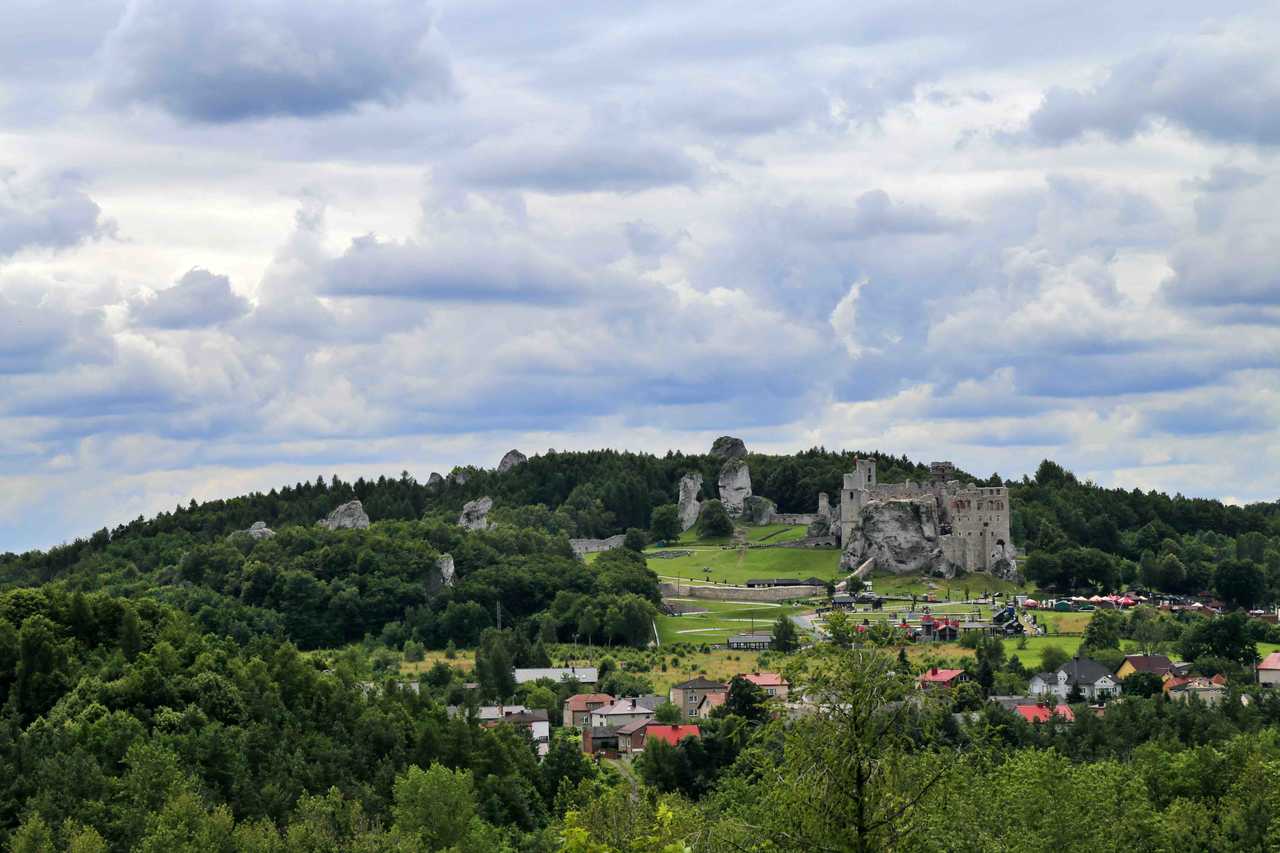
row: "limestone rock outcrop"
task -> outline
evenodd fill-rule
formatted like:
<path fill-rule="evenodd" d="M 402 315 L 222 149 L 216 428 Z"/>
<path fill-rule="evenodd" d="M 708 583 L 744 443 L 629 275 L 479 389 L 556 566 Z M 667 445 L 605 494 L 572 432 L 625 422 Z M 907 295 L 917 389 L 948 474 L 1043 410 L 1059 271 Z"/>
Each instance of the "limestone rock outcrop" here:
<path fill-rule="evenodd" d="M 267 527 L 266 523 L 262 521 L 256 521 L 247 530 L 233 532 L 228 538 L 241 534 L 245 534 L 256 541 L 270 538 L 275 536 L 275 532 Z"/>
<path fill-rule="evenodd" d="M 435 489 L 443 485 L 445 479 L 437 472 L 432 472 L 428 478 L 427 487 Z"/>
<path fill-rule="evenodd" d="M 742 515 L 743 519 L 752 524 L 764 525 L 772 522 L 776 511 L 776 505 L 770 500 L 762 496 L 751 495 L 744 499 Z"/>
<path fill-rule="evenodd" d="M 583 557 L 587 554 L 603 552 L 624 546 L 625 534 L 619 534 L 605 539 L 578 538 L 569 540 L 570 545 L 576 556 Z"/>
<path fill-rule="evenodd" d="M 448 476 L 448 482 L 458 485 L 464 485 L 468 482 L 469 476 L 465 470 L 455 468 Z"/>
<path fill-rule="evenodd" d="M 877 570 L 901 574 L 929 573 L 952 578 L 956 569 L 944 556 L 940 541 L 936 505 L 931 501 L 918 498 L 905 498 L 870 502 L 862 507 L 860 515 L 861 529 L 853 541 L 846 543 L 841 562 L 842 568 L 853 569 L 874 558 Z"/>
<path fill-rule="evenodd" d="M 330 530 L 347 529 L 364 529 L 369 527 L 370 520 L 359 500 L 355 500 L 344 504 L 336 508 L 324 519 L 316 523 Z"/>
<path fill-rule="evenodd" d="M 442 582 L 444 586 L 453 586 L 456 571 L 455 566 L 454 559 L 451 554 L 441 554 L 437 560 L 437 567 L 440 572 Z"/>
<path fill-rule="evenodd" d="M 750 473 L 747 464 L 740 458 L 734 458 L 725 463 L 719 475 L 718 484 L 720 499 L 728 513 L 732 516 L 742 515 L 745 500 L 752 496 Z"/>
<path fill-rule="evenodd" d="M 505 454 L 500 461 L 497 469 L 499 473 L 504 473 L 521 464 L 527 462 L 527 457 L 517 449 L 512 449 Z"/>
<path fill-rule="evenodd" d="M 690 473 L 681 478 L 679 489 L 678 509 L 682 530 L 689 530 L 696 522 L 701 510 L 699 499 L 703 481 L 702 475 L 698 473 Z"/>
<path fill-rule="evenodd" d="M 723 462 L 744 458 L 747 454 L 745 443 L 739 438 L 728 436 L 721 436 L 714 441 L 709 454 Z"/>
<path fill-rule="evenodd" d="M 487 516 L 493 505 L 493 500 L 486 496 L 466 503 L 463 508 L 458 520 L 460 526 L 469 531 L 484 530 L 488 528 Z"/>

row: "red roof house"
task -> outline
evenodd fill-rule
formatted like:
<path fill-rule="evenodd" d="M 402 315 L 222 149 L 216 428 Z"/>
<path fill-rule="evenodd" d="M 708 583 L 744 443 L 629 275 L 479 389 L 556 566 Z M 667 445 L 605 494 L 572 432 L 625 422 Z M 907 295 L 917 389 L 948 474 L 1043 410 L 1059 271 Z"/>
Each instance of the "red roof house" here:
<path fill-rule="evenodd" d="M 763 690 L 768 696 L 783 699 L 787 698 L 789 690 L 789 682 L 779 674 L 771 672 L 744 674 L 741 677 Z"/>
<path fill-rule="evenodd" d="M 917 677 L 917 686 L 923 688 L 934 688 L 938 687 L 949 688 L 969 679 L 967 675 L 963 669 L 941 669 L 937 667 L 933 667 Z"/>
<path fill-rule="evenodd" d="M 1016 706 L 1014 711 L 1030 723 L 1046 723 L 1055 717 L 1059 718 L 1067 722 L 1074 722 L 1075 718 L 1072 710 L 1068 705 L 1060 704 L 1053 708 L 1037 704 L 1026 704 Z"/>
<path fill-rule="evenodd" d="M 672 745 L 676 745 L 683 739 L 687 737 L 697 737 L 701 734 L 699 727 L 695 725 L 666 725 L 650 724 L 645 730 L 646 742 L 649 738 L 662 740 Z"/>

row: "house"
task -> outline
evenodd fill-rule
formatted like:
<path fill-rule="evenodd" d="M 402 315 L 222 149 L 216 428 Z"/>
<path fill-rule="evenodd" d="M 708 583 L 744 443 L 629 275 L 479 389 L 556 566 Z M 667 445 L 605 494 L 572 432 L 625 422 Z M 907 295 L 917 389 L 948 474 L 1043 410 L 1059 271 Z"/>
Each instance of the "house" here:
<path fill-rule="evenodd" d="M 855 599 L 853 595 L 840 593 L 833 596 L 831 600 L 833 606 L 842 609 L 852 608 L 855 604 Z"/>
<path fill-rule="evenodd" d="M 630 697 L 617 699 L 613 702 L 597 708 L 590 713 L 590 726 L 595 727 L 618 727 L 639 720 L 651 720 L 654 716 L 657 705 L 662 701 L 662 697 Z"/>
<path fill-rule="evenodd" d="M 596 693 L 577 694 L 568 698 L 564 703 L 563 714 L 563 725 L 568 726 L 581 727 L 590 724 L 590 714 L 593 710 L 613 702 L 615 698 L 608 694 Z"/>
<path fill-rule="evenodd" d="M 620 754 L 629 754 L 642 752 L 645 744 L 645 732 L 648 727 L 654 724 L 654 720 L 638 720 L 617 728 L 618 750 Z"/>
<path fill-rule="evenodd" d="M 556 682 L 576 681 L 584 685 L 594 685 L 598 680 L 598 667 L 550 667 L 548 668 L 516 668 L 514 672 L 516 684 L 521 684 L 546 679 Z"/>
<path fill-rule="evenodd" d="M 533 709 L 512 713 L 508 713 L 500 718 L 484 721 L 480 724 L 486 728 L 493 728 L 500 725 L 509 724 L 528 732 L 540 758 L 545 756 L 549 750 L 550 726 L 547 711 L 543 709 Z"/>
<path fill-rule="evenodd" d="M 699 718 L 704 718 L 709 717 L 712 711 L 716 708 L 724 704 L 727 699 L 727 691 L 708 692 L 701 700 L 692 716 Z"/>
<path fill-rule="evenodd" d="M 765 651 L 770 649 L 772 642 L 771 634 L 747 633 L 731 636 L 727 643 L 729 650 L 744 650 Z"/>
<path fill-rule="evenodd" d="M 963 669 L 941 669 L 936 666 L 916 677 L 917 687 L 923 689 L 950 688 L 970 679 Z"/>
<path fill-rule="evenodd" d="M 701 675 L 687 681 L 674 685 L 670 690 L 670 700 L 681 712 L 686 717 L 696 716 L 698 705 L 708 693 L 727 691 L 727 684 L 713 681 Z"/>
<path fill-rule="evenodd" d="M 1171 699 L 1187 702 L 1193 696 L 1208 705 L 1217 705 L 1227 696 L 1226 677 L 1218 674 L 1210 678 L 1199 676 L 1177 676 L 1167 679 L 1163 686 L 1164 693 Z"/>
<path fill-rule="evenodd" d="M 513 704 L 511 705 L 494 705 L 477 707 L 475 719 L 482 724 L 492 721 L 501 719 L 510 714 L 518 714 L 529 710 L 524 705 Z M 445 711 L 450 718 L 465 717 L 467 712 L 467 706 L 449 706 Z"/>
<path fill-rule="evenodd" d="M 1258 681 L 1261 686 L 1268 687 L 1274 687 L 1280 685 L 1280 652 L 1273 652 L 1265 657 L 1257 667 Z"/>
<path fill-rule="evenodd" d="M 760 673 L 743 674 L 741 677 L 763 690 L 768 697 L 772 699 L 786 700 L 789 693 L 789 683 L 779 673 L 764 672 Z"/>
<path fill-rule="evenodd" d="M 1068 705 L 1059 704 L 1052 708 L 1038 704 L 1019 704 L 1012 710 L 1029 723 L 1038 724 L 1046 723 L 1055 718 L 1068 722 L 1074 722 L 1075 718 L 1074 713 Z"/>
<path fill-rule="evenodd" d="M 1139 672 L 1151 673 L 1163 679 L 1169 674 L 1174 664 L 1166 655 L 1126 655 L 1120 667 L 1116 671 L 1114 677 L 1116 681 L 1122 681 L 1130 675 Z"/>
<path fill-rule="evenodd" d="M 1074 687 L 1078 687 L 1084 699 L 1091 702 L 1119 694 L 1120 687 L 1107 668 L 1088 658 L 1076 657 L 1066 663 L 1054 673 L 1040 672 L 1030 678 L 1030 693 L 1037 696 L 1052 695 L 1061 700 L 1066 700 Z"/>
<path fill-rule="evenodd" d="M 615 757 L 619 752 L 619 735 L 616 727 L 597 727 L 587 726 L 582 729 L 582 752 L 591 755 L 604 755 L 608 757 Z"/>
<path fill-rule="evenodd" d="M 696 725 L 671 725 L 651 724 L 645 728 L 645 743 L 652 739 L 662 740 L 674 746 L 686 737 L 700 737 L 700 728 Z"/>

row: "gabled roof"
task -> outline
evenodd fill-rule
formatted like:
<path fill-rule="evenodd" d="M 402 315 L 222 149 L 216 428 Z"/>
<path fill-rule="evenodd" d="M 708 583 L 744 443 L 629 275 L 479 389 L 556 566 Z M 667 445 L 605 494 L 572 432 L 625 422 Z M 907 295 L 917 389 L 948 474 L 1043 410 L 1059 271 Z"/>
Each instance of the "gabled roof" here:
<path fill-rule="evenodd" d="M 780 674 L 771 672 L 742 674 L 741 677 L 753 684 L 759 687 L 779 687 L 788 686 L 788 682 Z"/>
<path fill-rule="evenodd" d="M 636 698 L 624 698 L 595 709 L 591 712 L 593 716 L 598 715 L 605 717 L 619 715 L 652 714 L 654 709 L 642 703 Z"/>
<path fill-rule="evenodd" d="M 662 740 L 672 745 L 677 745 L 684 737 L 697 737 L 701 734 L 698 725 L 665 725 L 651 724 L 646 729 L 646 740 L 653 738 Z"/>
<path fill-rule="evenodd" d="M 693 689 L 722 690 L 726 689 L 727 685 L 713 681 L 701 675 L 687 681 L 674 685 L 672 689 Z"/>
<path fill-rule="evenodd" d="M 575 680 L 584 684 L 595 684 L 598 680 L 598 667 L 553 667 L 551 668 L 515 668 L 514 673 L 516 684 L 522 684 L 546 678 L 556 682 Z"/>
<path fill-rule="evenodd" d="M 1274 652 L 1267 655 L 1258 666 L 1258 670 L 1280 670 L 1280 652 Z"/>
<path fill-rule="evenodd" d="M 1124 659 L 1138 672 L 1144 672 L 1163 675 L 1172 669 L 1172 661 L 1165 655 L 1155 654 L 1157 655 L 1126 655 Z"/>
<path fill-rule="evenodd" d="M 1077 657 L 1066 662 L 1058 671 L 1067 673 L 1067 684 L 1093 684 L 1102 678 L 1111 676 L 1111 672 L 1105 667 L 1089 658 Z"/>
<path fill-rule="evenodd" d="M 566 705 L 570 712 L 583 712 L 588 710 L 588 706 L 593 704 L 597 705 L 606 704 L 614 701 L 614 697 L 609 694 L 597 693 L 591 693 L 587 694 L 577 694 L 570 697 L 566 700 Z"/>
<path fill-rule="evenodd" d="M 698 705 L 699 713 L 701 713 L 704 708 L 708 711 L 716 707 L 723 705 L 727 699 L 727 691 L 714 691 L 706 693 Z"/>
<path fill-rule="evenodd" d="M 1047 723 L 1054 717 L 1058 717 L 1068 722 L 1073 722 L 1075 718 L 1072 708 L 1062 703 L 1051 709 L 1040 704 L 1023 704 L 1015 707 L 1014 711 L 1030 723 Z"/>
<path fill-rule="evenodd" d="M 544 709 L 531 709 L 520 712 L 507 714 L 500 718 L 485 721 L 481 724 L 486 727 L 494 727 L 503 723 L 520 724 L 526 725 L 538 722 L 548 722 L 548 712 Z"/>
<path fill-rule="evenodd" d="M 943 669 L 935 667 L 918 676 L 917 680 L 923 683 L 946 683 L 965 673 L 963 669 Z"/>

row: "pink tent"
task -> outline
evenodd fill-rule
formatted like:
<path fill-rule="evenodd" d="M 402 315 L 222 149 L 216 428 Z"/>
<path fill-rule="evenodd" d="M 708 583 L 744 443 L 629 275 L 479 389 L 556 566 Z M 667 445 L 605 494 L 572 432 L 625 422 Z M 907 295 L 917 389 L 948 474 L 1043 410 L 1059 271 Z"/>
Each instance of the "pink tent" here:
<path fill-rule="evenodd" d="M 1119 599 L 1118 603 L 1124 607 L 1129 607 L 1133 606 L 1138 603 L 1133 599 L 1126 596 Z"/>
<path fill-rule="evenodd" d="M 1023 602 L 1023 606 L 1027 608 L 1034 609 L 1038 608 L 1039 604 L 1036 600 L 1028 598 Z"/>
<path fill-rule="evenodd" d="M 1088 601 L 1095 604 L 1101 602 L 1105 600 L 1103 597 L 1096 595 L 1089 597 Z"/>

